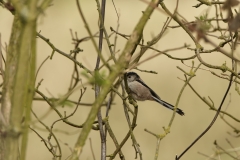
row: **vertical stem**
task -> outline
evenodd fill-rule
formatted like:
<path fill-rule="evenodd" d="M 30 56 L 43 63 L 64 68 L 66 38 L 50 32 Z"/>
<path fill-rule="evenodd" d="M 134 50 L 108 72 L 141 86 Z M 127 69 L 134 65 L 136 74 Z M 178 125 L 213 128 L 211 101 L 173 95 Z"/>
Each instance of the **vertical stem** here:
<path fill-rule="evenodd" d="M 12 31 L 10 39 L 9 46 L 7 51 L 5 75 L 4 80 L 3 89 L 3 93 L 1 107 L 1 111 L 7 125 L 3 126 L 2 124 L 0 133 L 1 135 L 1 145 L 0 156 L 1 154 L 0 160 L 5 160 L 7 156 L 7 154 L 11 154 L 8 151 L 7 146 L 9 146 L 9 143 L 7 143 L 7 139 L 8 135 L 7 134 L 7 130 L 10 126 L 10 116 L 12 105 L 11 97 L 13 97 L 13 89 L 15 78 L 15 77 L 17 70 L 17 64 L 19 55 L 18 53 L 19 45 L 18 41 L 19 42 L 21 38 L 20 36 L 20 32 L 22 29 L 22 24 L 20 23 L 19 16 L 15 14 L 14 20 L 12 26 Z M 14 158 L 18 155 L 15 156 L 17 148 L 12 148 L 12 153 L 11 153 Z M 13 143 L 19 139 L 13 140 L 15 139 L 12 139 Z"/>
<path fill-rule="evenodd" d="M 159 0 L 152 0 L 144 12 L 144 13 L 135 27 L 133 31 L 131 36 L 127 42 L 124 48 L 115 65 L 111 67 L 112 73 L 111 71 L 109 75 L 106 79 L 104 84 L 101 88 L 101 93 L 95 101 L 87 118 L 80 135 L 79 136 L 77 140 L 72 154 L 70 158 L 70 160 L 77 160 L 79 157 L 82 151 L 83 147 L 90 132 L 92 127 L 92 125 L 97 115 L 99 109 L 105 98 L 112 86 L 112 85 L 118 76 L 122 74 L 123 70 L 127 67 L 135 50 L 141 39 L 143 30 L 146 24 L 158 3 L 159 3 Z M 78 0 L 76 0 L 78 9 L 79 9 L 80 15 L 83 17 L 82 11 Z M 86 23 L 86 21 L 83 22 Z"/>
<path fill-rule="evenodd" d="M 158 160 L 159 150 L 161 139 L 159 138 L 157 138 L 157 141 L 155 153 L 154 160 Z"/>
<path fill-rule="evenodd" d="M 31 119 L 31 111 L 32 101 L 34 94 L 35 78 L 36 60 L 36 21 L 32 21 L 34 22 L 30 22 L 26 27 L 25 31 L 27 32 L 31 32 L 29 36 L 29 46 L 28 50 L 30 50 L 29 55 L 30 53 L 29 57 L 27 56 L 26 56 L 28 60 L 27 60 L 29 64 L 28 68 L 29 72 L 28 73 L 27 88 L 27 94 L 24 111 L 25 114 L 22 134 L 21 156 L 21 160 L 24 160 L 26 157 L 26 153 L 28 138 L 28 133 L 29 129 L 28 129 Z"/>
<path fill-rule="evenodd" d="M 101 160 L 106 160 L 106 139 L 103 125 L 102 120 L 101 107 L 100 107 L 97 114 L 99 129 L 101 141 Z M 102 20 L 100 20 L 100 27 L 99 42 L 99 46 L 98 46 L 100 54 L 102 54 L 102 50 L 103 34 L 104 19 L 105 15 L 105 9 L 106 1 L 104 0 L 102 0 L 101 7 L 101 18 L 99 15 L 99 19 L 102 18 Z M 96 82 L 95 89 L 95 97 L 97 100 L 99 93 L 100 95 L 100 87 Z M 99 72 L 100 58 L 99 54 L 97 57 L 97 58 L 95 70 L 95 73 Z"/>
<path fill-rule="evenodd" d="M 23 7 L 18 8 L 20 9 L 24 8 L 29 12 L 26 14 L 21 16 L 21 11 L 16 11 L 12 28 L 12 32 L 9 44 L 9 48 L 7 52 L 7 59 L 5 75 L 3 92 L 2 111 L 5 119 L 7 123 L 4 133 L 1 133 L 5 136 L 4 143 L 4 150 L 3 157 L 0 157 L 6 160 L 17 160 L 19 159 L 24 160 L 26 156 L 27 143 L 28 137 L 28 128 L 30 120 L 30 112 L 34 90 L 35 79 L 36 49 L 36 12 L 37 0 L 33 0 L 25 3 Z M 21 147 L 18 146 L 20 135 L 22 135 L 22 143 Z M 13 5 L 17 4 L 14 0 Z M 20 149 L 20 156 L 19 153 L 19 147 Z"/>

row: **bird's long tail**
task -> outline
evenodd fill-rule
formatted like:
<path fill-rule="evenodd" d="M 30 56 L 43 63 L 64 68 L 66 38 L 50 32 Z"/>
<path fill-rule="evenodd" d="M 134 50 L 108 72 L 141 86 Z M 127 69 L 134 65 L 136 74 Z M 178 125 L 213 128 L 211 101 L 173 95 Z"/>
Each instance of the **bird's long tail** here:
<path fill-rule="evenodd" d="M 162 100 L 155 97 L 153 97 L 155 101 L 156 101 L 161 104 L 165 107 L 169 109 L 174 110 L 174 106 Z M 176 111 L 179 115 L 183 116 L 184 114 L 184 113 L 181 109 L 177 108 Z"/>

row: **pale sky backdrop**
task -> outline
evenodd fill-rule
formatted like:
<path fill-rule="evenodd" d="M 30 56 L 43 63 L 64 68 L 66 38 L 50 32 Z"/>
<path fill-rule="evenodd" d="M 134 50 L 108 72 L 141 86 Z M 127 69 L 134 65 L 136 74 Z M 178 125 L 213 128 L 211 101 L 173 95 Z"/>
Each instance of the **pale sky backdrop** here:
<path fill-rule="evenodd" d="M 159 160 L 173 160 L 176 154 L 180 154 L 210 123 L 216 113 L 210 110 L 193 92 L 188 86 L 184 91 L 179 106 L 185 113 L 185 116 L 176 115 L 170 134 L 163 139 L 160 145 Z M 77 32 L 79 39 L 88 35 L 78 12 L 75 1 L 58 0 L 54 2 L 39 19 L 38 24 L 38 30 L 54 44 L 59 49 L 67 53 L 74 48 L 71 40 L 70 29 Z M 151 70 L 158 72 L 158 74 L 152 74 L 136 71 L 149 86 L 152 87 L 159 96 L 166 101 L 174 105 L 176 103 L 177 97 L 184 83 L 178 77 L 184 79 L 183 73 L 175 67 L 178 66 L 189 72 L 190 68 L 186 67 L 179 61 L 174 60 L 162 55 L 139 66 L 140 69 Z M 163 133 L 162 126 L 167 126 L 172 115 L 172 111 L 168 110 L 155 102 L 139 102 L 139 111 L 137 125 L 134 132 L 145 160 L 153 159 L 155 152 L 156 142 L 156 138 L 144 131 L 145 128 L 156 133 Z M 73 63 L 56 52 L 52 60 L 48 60 L 42 68 L 39 73 L 36 83 L 44 79 L 39 89 L 48 96 L 61 97 L 68 89 L 73 67 Z M 229 127 L 218 117 L 218 120 L 206 135 L 182 157 L 182 160 L 202 160 L 206 158 L 198 154 L 198 151 L 210 156 L 215 150 L 213 143 L 215 139 L 223 148 L 227 149 L 231 148 L 227 143 L 225 139 L 229 139 L 234 147 L 240 147 L 240 140 L 231 136 L 227 132 L 233 133 L 233 130 Z M 206 97 L 210 96 L 214 103 L 216 108 L 219 106 L 228 84 L 228 81 L 213 76 L 210 72 L 203 70 L 199 70 L 191 82 L 194 87 L 202 96 Z M 120 14 L 120 25 L 119 32 L 126 34 L 130 34 L 142 14 L 142 11 L 146 8 L 146 4 L 137 0 L 115 0 L 116 9 Z M 120 143 L 128 131 L 128 127 L 120 98 L 117 97 L 115 103 L 110 112 L 109 121 L 118 141 Z M 193 43 L 186 33 L 180 28 L 176 29 L 169 29 L 166 35 L 154 46 L 160 50 L 183 46 L 184 43 L 190 44 L 194 48 Z M 57 137 L 62 147 L 63 156 L 62 159 L 66 159 L 71 153 L 69 148 L 73 148 L 80 131 L 61 122 L 55 125 L 56 128 L 69 132 L 79 131 L 75 134 L 71 135 L 56 132 Z M 31 132 L 29 139 L 29 143 L 27 157 L 28 160 L 50 160 L 52 156 L 36 134 Z M 144 36 L 145 42 L 150 41 L 152 36 L 159 33 L 167 17 L 159 11 L 155 11 L 144 30 Z M 81 0 L 80 3 L 87 21 L 93 33 L 98 32 L 98 16 L 95 0 Z M 203 6 L 196 9 L 191 7 L 199 2 L 188 0 L 180 0 L 179 7 L 179 13 L 185 17 L 188 21 L 194 21 L 196 16 L 199 16 L 206 11 L 207 7 Z M 94 69 L 97 54 L 94 49 L 92 43 L 90 41 L 81 43 L 80 47 L 85 52 L 79 53 L 78 60 L 91 70 Z M 14 17 L 6 10 L 2 8 L 0 10 L 0 32 L 2 36 L 2 42 L 8 43 L 11 31 L 11 25 Z M 105 27 L 110 35 L 110 26 L 116 29 L 117 23 L 117 17 L 111 1 L 108 1 L 106 7 Z M 37 56 L 38 67 L 52 51 L 50 47 L 38 37 Z M 234 84 L 231 89 L 231 102 L 227 111 L 233 115 L 239 118 L 240 108 L 239 109 L 240 100 L 239 95 L 234 91 Z M 229 59 L 217 52 L 210 54 L 204 54 L 203 59 L 209 63 L 217 65 L 221 65 L 226 61 L 227 65 L 231 66 Z M 78 124 L 82 124 L 85 120 L 91 107 L 79 107 L 77 112 L 70 120 Z M 92 130 L 89 136 L 92 139 L 95 156 L 99 159 L 100 153 L 100 141 L 99 132 Z M 135 152 L 130 138 L 122 149 L 126 159 L 135 159 Z M 48 110 L 49 106 L 44 102 L 33 102 L 33 108 L 39 117 Z M 89 160 L 93 159 L 91 153 L 89 140 L 87 140 L 80 159 Z M 92 87 L 88 85 L 86 94 L 83 97 L 82 102 L 93 103 L 94 95 Z M 185 49 L 169 53 L 173 56 L 180 57 L 186 57 L 194 54 L 192 51 Z M 44 121 L 49 127 L 53 122 L 59 118 L 56 113 L 52 112 Z M 108 135 L 107 144 L 107 154 L 112 154 L 115 149 L 115 147 Z M 121 52 L 126 42 L 124 38 L 118 37 L 117 49 Z M 164 1 L 167 7 L 173 12 L 176 5 L 176 0 Z M 73 109 L 59 107 L 59 111 L 70 113 Z M 105 43 L 103 49 L 105 57 L 110 54 Z M 77 101 L 80 92 L 75 92 L 71 99 Z M 49 132 L 38 131 L 46 140 Z M 154 51 L 148 51 L 143 59 L 153 55 Z M 239 128 L 239 123 L 229 120 L 231 124 Z M 224 104 L 223 109 L 227 106 L 229 99 L 229 95 Z M 192 61 L 185 61 L 186 64 L 191 65 Z M 172 20 L 171 25 L 177 25 Z M 209 11 L 213 13 L 214 7 Z M 201 41 L 206 48 L 209 47 Z M 197 58 L 193 60 L 198 64 Z M 102 113 L 105 115 L 105 108 Z M 82 82 L 87 82 L 84 78 Z M 115 160 L 119 160 L 118 155 Z M 36 125 L 43 128 L 40 124 Z M 217 70 L 216 73 L 222 73 Z"/>

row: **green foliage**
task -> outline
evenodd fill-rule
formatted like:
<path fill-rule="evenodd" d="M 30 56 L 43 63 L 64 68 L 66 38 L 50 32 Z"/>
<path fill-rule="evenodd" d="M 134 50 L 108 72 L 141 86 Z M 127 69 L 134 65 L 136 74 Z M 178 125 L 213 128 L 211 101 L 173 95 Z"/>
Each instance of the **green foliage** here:
<path fill-rule="evenodd" d="M 100 86 L 104 85 L 105 84 L 105 80 L 107 76 L 106 77 L 106 73 L 104 70 L 100 72 L 99 71 L 95 71 L 93 74 L 93 76 L 91 76 L 85 71 L 84 71 L 81 73 L 82 75 L 83 76 L 89 81 L 87 82 L 93 85 L 96 84 Z"/>
<path fill-rule="evenodd" d="M 61 101 L 60 101 L 58 105 L 65 107 L 67 106 L 68 107 L 74 107 L 75 105 L 66 99 L 65 99 Z"/>
<path fill-rule="evenodd" d="M 208 18 L 208 13 L 207 12 L 201 15 L 199 16 L 201 17 L 195 17 L 197 21 L 199 28 L 204 31 L 208 31 L 213 27 L 211 23 L 211 20 L 213 20 Z"/>

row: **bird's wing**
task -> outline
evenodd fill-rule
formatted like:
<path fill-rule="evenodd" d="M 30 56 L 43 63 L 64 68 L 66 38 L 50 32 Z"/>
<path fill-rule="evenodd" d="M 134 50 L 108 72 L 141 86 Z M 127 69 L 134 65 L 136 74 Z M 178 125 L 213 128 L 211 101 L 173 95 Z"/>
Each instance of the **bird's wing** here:
<path fill-rule="evenodd" d="M 147 88 L 148 88 L 151 93 L 152 96 L 159 99 L 161 98 L 149 87 L 141 80 L 139 79 L 135 80 L 140 83 Z"/>

